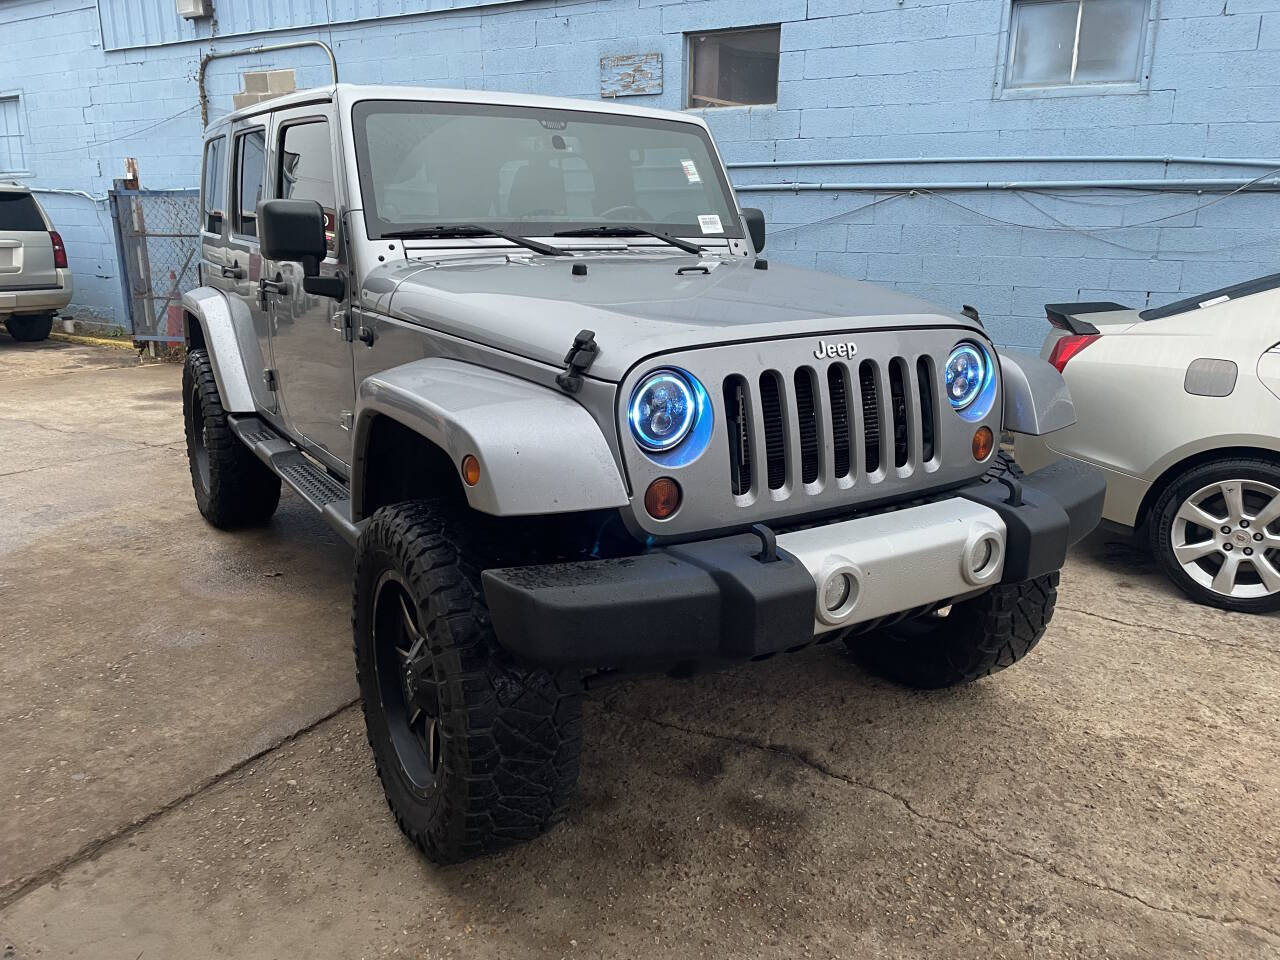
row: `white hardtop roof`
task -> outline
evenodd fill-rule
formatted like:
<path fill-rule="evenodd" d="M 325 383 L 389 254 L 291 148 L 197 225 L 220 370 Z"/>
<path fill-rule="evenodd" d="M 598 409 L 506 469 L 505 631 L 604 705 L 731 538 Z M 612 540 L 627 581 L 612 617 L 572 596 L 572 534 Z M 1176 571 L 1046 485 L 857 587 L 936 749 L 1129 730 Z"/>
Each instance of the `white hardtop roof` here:
<path fill-rule="evenodd" d="M 29 187 L 15 180 L 6 180 L 0 179 L 0 191 L 11 192 L 19 192 L 30 193 Z"/>
<path fill-rule="evenodd" d="M 233 111 L 211 122 L 208 129 L 241 119 L 308 103 L 335 100 L 344 111 L 356 102 L 364 100 L 393 100 L 504 105 L 551 109 L 585 111 L 692 123 L 706 128 L 706 122 L 699 116 L 681 112 L 620 105 L 614 100 L 604 101 L 479 90 L 387 85 L 368 85 L 340 83 L 300 90 Z"/>

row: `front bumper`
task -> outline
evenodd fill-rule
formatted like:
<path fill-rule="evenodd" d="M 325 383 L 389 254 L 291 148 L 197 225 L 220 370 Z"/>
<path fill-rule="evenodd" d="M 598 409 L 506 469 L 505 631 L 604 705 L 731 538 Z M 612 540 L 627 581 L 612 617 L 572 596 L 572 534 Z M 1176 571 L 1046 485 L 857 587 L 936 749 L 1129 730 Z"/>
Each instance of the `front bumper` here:
<path fill-rule="evenodd" d="M 761 561 L 762 541 L 752 533 L 659 548 L 637 557 L 488 570 L 482 574 L 486 596 L 499 641 L 515 655 L 536 663 L 629 669 L 668 669 L 701 663 L 745 660 L 807 645 L 819 635 L 979 593 L 998 582 L 1019 582 L 1060 569 L 1069 547 L 1094 529 L 1100 518 L 1105 485 L 1099 472 L 1075 461 L 1062 461 L 1022 479 L 1014 488 L 986 479 L 955 490 L 944 500 L 778 535 L 776 561 Z M 839 598 L 843 589 L 825 590 L 832 578 L 841 578 L 849 596 L 831 612 L 824 598 Z"/>

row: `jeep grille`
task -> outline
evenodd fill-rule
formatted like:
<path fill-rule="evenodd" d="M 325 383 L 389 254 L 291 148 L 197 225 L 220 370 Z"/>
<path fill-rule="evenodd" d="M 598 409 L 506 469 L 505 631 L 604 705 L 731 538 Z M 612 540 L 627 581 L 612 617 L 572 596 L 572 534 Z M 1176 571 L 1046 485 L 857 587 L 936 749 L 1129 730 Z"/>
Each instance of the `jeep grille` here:
<path fill-rule="evenodd" d="M 825 474 L 829 459 L 834 479 L 876 484 L 891 474 L 906 475 L 935 458 L 936 404 L 935 367 L 931 356 L 894 357 L 887 360 L 836 361 L 822 367 L 801 366 L 789 376 L 778 370 L 765 370 L 754 384 L 745 375 L 733 374 L 724 380 L 723 391 L 728 429 L 731 490 L 735 497 L 750 497 L 758 480 L 753 435 L 762 439 L 765 484 L 770 491 L 782 491 L 790 477 L 793 489 L 801 492 Z"/>

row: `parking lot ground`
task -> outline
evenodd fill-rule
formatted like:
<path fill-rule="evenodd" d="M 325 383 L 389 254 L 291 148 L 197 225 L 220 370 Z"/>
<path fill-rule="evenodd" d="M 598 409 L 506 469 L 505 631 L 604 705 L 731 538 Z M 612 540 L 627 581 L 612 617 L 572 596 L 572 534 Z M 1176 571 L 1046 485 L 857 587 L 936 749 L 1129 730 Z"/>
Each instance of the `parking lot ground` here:
<path fill-rule="evenodd" d="M 179 367 L 138 365 L 131 354 L 63 344 L 19 345 L 0 334 L 0 910 L 0 955 L 7 958 L 582 957 L 1177 957 L 1280 957 L 1280 619 L 1232 615 L 1187 604 L 1122 537 L 1100 532 L 1076 550 L 1063 574 L 1058 615 L 1041 645 L 1015 669 L 960 690 L 917 694 L 870 678 L 835 644 L 693 680 L 643 679 L 598 691 L 588 700 L 582 784 L 567 820 L 540 841 L 458 867 L 433 868 L 400 837 L 381 799 L 355 698 L 349 647 L 349 550 L 290 495 L 268 528 L 228 535 L 208 528 L 194 509 L 181 437 Z"/>

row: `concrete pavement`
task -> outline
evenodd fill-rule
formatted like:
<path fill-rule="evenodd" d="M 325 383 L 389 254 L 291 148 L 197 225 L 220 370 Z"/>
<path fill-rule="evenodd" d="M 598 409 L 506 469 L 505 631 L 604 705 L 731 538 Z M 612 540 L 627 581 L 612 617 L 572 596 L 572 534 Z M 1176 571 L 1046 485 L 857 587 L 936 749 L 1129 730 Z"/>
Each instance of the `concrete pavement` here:
<path fill-rule="evenodd" d="M 193 504 L 181 436 L 178 366 L 139 366 L 131 353 L 60 344 L 18 345 L 0 333 L 0 939 L 0 956 L 24 958 L 385 957 L 1266 957 L 1280 955 L 1280 637 L 1277 618 L 1248 618 L 1187 604 L 1119 537 L 1098 534 L 1077 551 L 1064 574 L 1057 618 L 1041 646 L 1013 670 L 964 689 L 923 695 L 870 678 L 834 645 L 688 682 L 655 677 L 600 691 L 587 703 L 585 760 L 578 798 L 567 822 L 536 843 L 459 867 L 435 869 L 400 838 L 380 796 L 355 699 L 349 648 L 349 550 L 289 494 L 267 529 L 228 535 L 205 526 Z"/>

